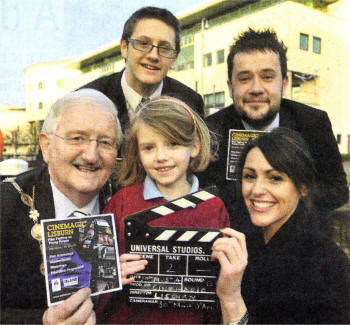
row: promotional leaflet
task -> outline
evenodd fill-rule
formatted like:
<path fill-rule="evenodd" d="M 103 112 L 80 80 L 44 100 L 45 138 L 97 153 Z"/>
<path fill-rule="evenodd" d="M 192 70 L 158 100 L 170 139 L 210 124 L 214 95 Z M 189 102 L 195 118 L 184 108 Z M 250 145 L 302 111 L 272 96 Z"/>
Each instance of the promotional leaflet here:
<path fill-rule="evenodd" d="M 258 131 L 242 130 L 230 129 L 229 131 L 228 148 L 227 157 L 227 161 L 226 180 L 237 180 L 235 175 L 236 167 L 238 163 L 240 155 L 246 143 L 251 139 L 257 138 L 261 134 L 266 132 L 262 131 Z"/>
<path fill-rule="evenodd" d="M 114 218 L 112 214 L 102 214 L 82 217 L 72 217 L 62 220 L 54 219 L 42 220 L 41 223 L 43 235 L 43 254 L 45 270 L 47 296 L 48 306 L 52 305 L 64 300 L 81 288 L 86 287 L 91 287 L 92 296 L 112 291 L 121 290 L 122 286 Z"/>

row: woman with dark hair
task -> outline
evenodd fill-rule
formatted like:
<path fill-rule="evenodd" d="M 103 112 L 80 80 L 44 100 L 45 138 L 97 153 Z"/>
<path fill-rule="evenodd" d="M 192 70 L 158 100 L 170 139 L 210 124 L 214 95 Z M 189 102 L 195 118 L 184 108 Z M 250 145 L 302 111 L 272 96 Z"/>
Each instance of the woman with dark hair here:
<path fill-rule="evenodd" d="M 315 179 L 312 159 L 306 144 L 298 133 L 289 129 L 277 128 L 271 132 L 264 134 L 247 144 L 241 156 L 238 168 L 239 189 L 242 210 L 257 229 L 247 235 L 248 265 L 245 270 L 241 286 L 241 292 L 249 313 L 249 323 L 287 323 L 291 324 L 300 323 L 349 323 L 350 283 L 349 279 L 350 269 L 348 257 L 335 245 L 316 231 L 312 221 L 313 213 L 312 199 Z M 229 238 L 221 239 L 228 244 L 231 240 L 231 248 L 224 251 L 227 256 L 241 256 L 245 245 L 237 245 L 236 233 L 225 231 Z M 228 284 L 237 291 L 237 283 L 232 279 L 238 275 L 233 274 Z M 232 289 L 232 299 L 234 299 L 234 289 Z M 235 263 L 231 258 L 232 269 Z"/>

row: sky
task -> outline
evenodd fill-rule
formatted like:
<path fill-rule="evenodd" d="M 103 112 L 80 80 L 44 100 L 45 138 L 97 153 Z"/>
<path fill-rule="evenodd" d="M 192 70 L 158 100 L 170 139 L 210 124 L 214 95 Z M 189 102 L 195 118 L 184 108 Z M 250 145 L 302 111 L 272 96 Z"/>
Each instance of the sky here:
<path fill-rule="evenodd" d="M 181 13 L 194 6 L 207 1 L 208 0 L 160 0 L 156 1 L 140 0 L 0 0 L 0 104 L 7 104 L 25 106 L 24 77 L 24 68 L 29 65 L 40 62 L 52 61 L 71 56 L 81 55 L 98 47 L 120 39 L 124 23 L 133 12 L 144 6 L 154 6 L 166 8 L 175 14 Z"/>

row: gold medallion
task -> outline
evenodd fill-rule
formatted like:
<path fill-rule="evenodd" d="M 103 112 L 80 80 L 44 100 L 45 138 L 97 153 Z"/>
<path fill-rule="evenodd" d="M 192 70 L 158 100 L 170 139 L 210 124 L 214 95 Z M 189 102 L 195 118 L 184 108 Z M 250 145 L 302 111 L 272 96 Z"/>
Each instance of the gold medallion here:
<path fill-rule="evenodd" d="M 36 209 L 32 209 L 31 207 L 29 215 L 30 219 L 32 219 L 35 223 L 37 222 L 40 215 L 38 211 Z"/>
<path fill-rule="evenodd" d="M 43 240 L 42 239 L 42 234 L 41 225 L 37 223 L 36 224 L 35 223 L 31 229 L 31 234 L 33 238 L 39 241 Z"/>
<path fill-rule="evenodd" d="M 31 236 L 39 242 L 41 253 L 43 253 L 42 248 L 42 233 L 41 226 L 38 222 L 39 216 L 40 216 L 39 212 L 35 209 L 34 204 L 35 185 L 34 187 L 33 185 L 33 192 L 32 197 L 24 192 L 16 182 L 14 178 L 8 178 L 3 181 L 5 182 L 9 182 L 13 185 L 20 195 L 21 200 L 24 204 L 30 208 L 29 217 L 34 223 L 34 224 L 31 229 Z M 41 263 L 40 267 L 39 267 L 41 275 L 45 275 L 45 270 L 44 263 Z"/>
<path fill-rule="evenodd" d="M 27 194 L 23 192 L 21 192 L 20 195 L 21 200 L 23 203 L 31 208 L 33 208 L 34 205 L 33 202 L 32 198 Z"/>

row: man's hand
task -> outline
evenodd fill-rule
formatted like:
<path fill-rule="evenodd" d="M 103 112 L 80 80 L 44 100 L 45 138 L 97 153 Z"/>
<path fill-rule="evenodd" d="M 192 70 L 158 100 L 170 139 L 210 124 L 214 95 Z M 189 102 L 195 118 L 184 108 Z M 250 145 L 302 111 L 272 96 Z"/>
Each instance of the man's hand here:
<path fill-rule="evenodd" d="M 120 257 L 121 272 L 122 280 L 122 284 L 125 285 L 130 283 L 134 281 L 134 277 L 129 277 L 128 279 L 128 276 L 145 269 L 146 264 L 147 265 L 148 261 L 146 260 L 141 260 L 141 259 L 140 255 L 134 254 L 121 254 Z"/>
<path fill-rule="evenodd" d="M 45 312 L 43 316 L 43 325 L 76 325 L 80 324 L 89 325 L 96 324 L 96 318 L 95 313 L 93 309 L 93 304 L 90 297 L 91 292 L 90 288 L 86 287 L 81 289 L 65 300 L 60 304 L 49 307 Z"/>

